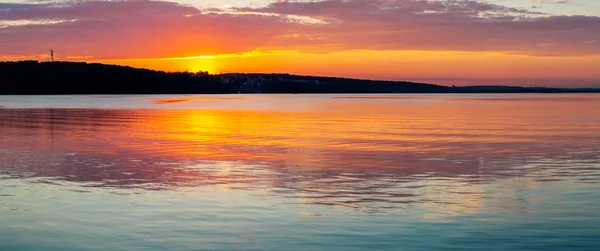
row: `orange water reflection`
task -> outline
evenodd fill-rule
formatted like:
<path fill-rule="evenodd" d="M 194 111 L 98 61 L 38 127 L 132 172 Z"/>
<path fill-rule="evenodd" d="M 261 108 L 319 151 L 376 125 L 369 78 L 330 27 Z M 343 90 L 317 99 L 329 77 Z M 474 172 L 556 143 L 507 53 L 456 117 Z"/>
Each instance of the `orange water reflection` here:
<path fill-rule="evenodd" d="M 434 217 L 441 212 L 451 215 L 474 213 L 494 203 L 489 186 L 502 184 L 511 189 L 521 186 L 533 186 L 546 180 L 589 179 L 589 174 L 599 174 L 600 140 L 596 135 L 600 128 L 600 116 L 594 108 L 600 101 L 596 96 L 588 96 L 587 106 L 572 97 L 561 99 L 485 99 L 430 97 L 421 98 L 409 97 L 398 103 L 395 96 L 368 98 L 339 96 L 335 99 L 311 100 L 311 110 L 294 111 L 211 109 L 76 109 L 0 109 L 0 172 L 11 177 L 42 177 L 79 182 L 84 186 L 156 189 L 176 189 L 180 187 L 217 186 L 221 189 L 265 190 L 274 195 L 298 199 L 298 203 L 314 205 L 330 205 L 376 211 L 403 207 L 417 203 L 431 210 L 427 217 Z M 205 100 L 201 98 L 172 98 L 160 100 L 152 98 L 147 102 L 166 104 L 181 100 L 190 102 Z M 526 210 L 534 201 L 516 196 L 513 210 Z"/>
<path fill-rule="evenodd" d="M 180 103 L 198 101 L 222 100 L 244 100 L 244 98 L 225 98 L 221 97 L 217 98 L 213 98 L 193 97 L 187 97 L 183 98 L 164 98 L 156 99 L 152 102 L 155 104 L 165 104 Z"/>

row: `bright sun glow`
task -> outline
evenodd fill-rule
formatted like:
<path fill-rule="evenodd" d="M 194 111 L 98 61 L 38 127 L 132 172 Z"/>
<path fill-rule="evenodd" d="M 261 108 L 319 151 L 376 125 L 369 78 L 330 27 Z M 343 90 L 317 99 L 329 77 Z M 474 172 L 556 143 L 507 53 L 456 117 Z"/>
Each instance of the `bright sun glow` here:
<path fill-rule="evenodd" d="M 187 67 L 187 70 L 191 72 L 207 71 L 210 73 L 216 73 L 215 61 L 214 58 L 198 58 L 196 59 L 190 59 L 186 60 L 187 62 L 185 63 Z"/>

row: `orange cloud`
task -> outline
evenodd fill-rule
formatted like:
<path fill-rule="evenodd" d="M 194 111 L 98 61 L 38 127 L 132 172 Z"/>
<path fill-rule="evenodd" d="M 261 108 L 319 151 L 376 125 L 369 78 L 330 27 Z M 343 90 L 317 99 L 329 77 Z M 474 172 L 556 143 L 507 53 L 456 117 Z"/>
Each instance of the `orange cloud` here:
<path fill-rule="evenodd" d="M 297 50 L 307 52 L 327 52 L 345 50 L 416 50 L 439 51 L 488 51 L 533 55 L 600 55 L 600 17 L 582 16 L 549 16 L 539 13 L 487 3 L 473 1 L 361 0 L 343 1 L 331 0 L 304 2 L 275 2 L 268 6 L 259 8 L 201 9 L 169 2 L 140 0 L 142 1 L 94 1 L 72 2 L 61 4 L 0 4 L 0 22 L 6 25 L 1 26 L 0 53 L 10 55 L 22 55 L 52 47 L 66 55 L 91 55 L 98 59 L 152 57 L 177 57 L 247 52 L 261 48 L 267 50 Z"/>

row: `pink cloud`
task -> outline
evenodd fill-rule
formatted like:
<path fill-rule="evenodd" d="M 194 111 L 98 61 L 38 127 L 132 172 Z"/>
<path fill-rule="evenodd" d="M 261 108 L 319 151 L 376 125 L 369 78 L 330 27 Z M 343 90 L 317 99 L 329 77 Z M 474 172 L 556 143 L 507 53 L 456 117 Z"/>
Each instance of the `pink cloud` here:
<path fill-rule="evenodd" d="M 168 2 L 144 1 L 95 2 L 78 2 L 66 5 L 41 4 L 37 5 L 24 4 L 18 5 L 0 4 L 0 20 L 75 20 L 70 22 L 62 22 L 51 25 L 36 25 L 12 26 L 0 29 L 0 54 L 15 55 L 29 54 L 54 48 L 59 53 L 71 55 L 92 55 L 99 58 L 169 57 L 239 52 L 252 50 L 266 43 L 270 36 L 283 33 L 286 27 L 272 24 L 282 23 L 277 17 L 206 14 L 195 8 Z"/>
<path fill-rule="evenodd" d="M 0 26 L 0 56 L 11 56 L 39 54 L 53 47 L 60 56 L 90 56 L 102 58 L 174 57 L 244 52 L 258 49 L 293 49 L 302 51 L 319 52 L 342 50 L 442 50 L 465 51 L 496 51 L 535 55 L 600 55 L 600 18 L 589 16 L 548 16 L 522 9 L 509 8 L 494 4 L 473 1 L 367 0 L 329 0 L 313 2 L 296 2 L 280 1 L 263 8 L 240 8 L 227 10 L 203 9 L 162 1 L 131 0 L 127 1 L 79 1 L 63 3 L 29 4 L 0 4 L 0 23 L 13 24 Z M 322 21 L 321 23 L 297 22 L 304 17 Z M 25 25 L 13 25 L 20 22 Z"/>
<path fill-rule="evenodd" d="M 343 49 L 433 50 L 484 51 L 497 51 L 541 55 L 591 55 L 600 53 L 600 18 L 587 16 L 546 16 L 541 13 L 473 1 L 366 0 L 343 1 L 339 0 L 327 0 L 318 2 L 278 2 L 258 11 L 310 16 L 330 20 L 331 25 L 312 27 L 305 27 L 295 32 L 306 36 L 322 38 L 318 40 L 311 40 L 316 47 L 322 44 L 334 44 Z M 288 45 L 298 44 L 289 37 L 281 42 Z"/>

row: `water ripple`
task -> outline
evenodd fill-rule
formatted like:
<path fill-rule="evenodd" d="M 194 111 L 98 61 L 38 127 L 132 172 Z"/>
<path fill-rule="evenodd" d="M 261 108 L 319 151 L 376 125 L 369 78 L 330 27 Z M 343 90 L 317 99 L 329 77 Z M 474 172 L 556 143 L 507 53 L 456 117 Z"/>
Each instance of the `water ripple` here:
<path fill-rule="evenodd" d="M 396 222 L 381 215 L 404 215 L 405 224 L 416 219 L 447 224 L 458 218 L 457 228 L 470 219 L 494 225 L 509 222 L 518 222 L 521 227 L 546 231 L 539 222 L 555 222 L 557 230 L 564 226 L 557 222 L 596 222 L 600 179 L 600 115 L 597 111 L 600 101 L 595 95 L 581 101 L 575 96 L 554 99 L 550 97 L 457 97 L 343 96 L 276 97 L 245 97 L 233 101 L 237 106 L 254 102 L 293 102 L 293 110 L 280 110 L 246 107 L 242 109 L 209 109 L 202 106 L 211 102 L 231 102 L 223 98 L 169 97 L 116 97 L 136 103 L 148 102 L 151 108 L 135 109 L 125 106 L 120 109 L 55 108 L 0 108 L 0 209 L 23 213 L 46 204 L 69 206 L 73 215 L 87 215 L 99 206 L 122 221 L 147 216 L 179 234 L 161 233 L 165 236 L 201 236 L 180 222 L 201 222 L 215 227 L 230 221 L 243 225 L 265 217 L 280 217 L 266 220 L 273 225 L 285 224 L 286 217 L 275 214 L 281 208 L 306 216 L 342 221 L 349 225 L 362 223 L 338 215 L 372 215 L 371 230 L 385 232 L 386 222 Z M 73 226 L 102 223 L 90 218 L 73 218 Z M 170 109 L 179 102 L 189 102 L 187 109 Z M 339 224 L 327 234 L 345 232 Z M 434 227 L 423 232 L 435 233 Z M 294 222 L 307 229 L 314 228 Z M 152 107 L 158 101 L 160 108 Z"/>

